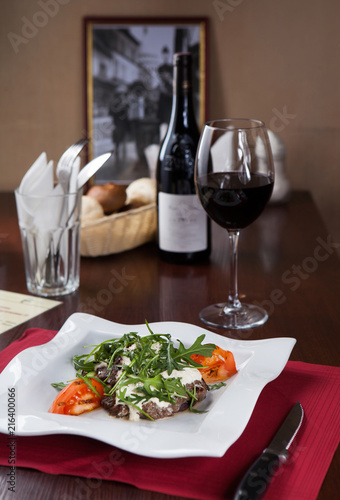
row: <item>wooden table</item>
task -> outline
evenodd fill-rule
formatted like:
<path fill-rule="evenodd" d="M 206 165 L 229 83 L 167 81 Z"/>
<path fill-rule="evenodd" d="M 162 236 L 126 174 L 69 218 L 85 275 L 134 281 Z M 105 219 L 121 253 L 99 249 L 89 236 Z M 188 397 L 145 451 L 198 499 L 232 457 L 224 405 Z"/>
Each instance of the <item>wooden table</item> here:
<path fill-rule="evenodd" d="M 340 324 L 339 299 L 340 285 L 339 244 L 334 243 L 326 230 L 310 195 L 306 192 L 295 192 L 287 205 L 269 206 L 257 221 L 241 233 L 239 248 L 239 285 L 241 298 L 264 305 L 269 313 L 269 319 L 265 325 L 251 330 L 237 331 L 214 330 L 222 335 L 245 340 L 287 336 L 295 337 L 297 341 L 290 359 L 319 364 L 340 366 L 339 344 Z M 229 249 L 225 231 L 213 224 L 213 246 L 210 262 L 194 266 L 171 265 L 160 260 L 155 243 L 150 243 L 132 251 L 100 258 L 81 258 L 81 282 L 79 291 L 61 299 L 62 305 L 0 335 L 0 350 L 21 336 L 29 326 L 58 330 L 73 312 L 86 312 L 123 324 L 141 324 L 146 318 L 149 322 L 164 321 L 181 321 L 203 326 L 198 317 L 199 310 L 209 304 L 226 300 L 228 290 Z M 176 497 L 138 490 L 128 485 L 104 481 L 88 496 L 80 496 L 79 485 L 82 479 L 66 476 L 55 476 L 21 468 L 16 475 L 16 498 L 29 499 L 39 484 L 39 498 L 50 499 L 70 498 L 156 500 L 170 500 Z M 1 193 L 0 201 L 0 289 L 27 294 L 14 198 L 13 193 Z M 339 467 L 340 455 L 337 451 L 320 492 L 318 500 L 329 500 L 340 490 Z M 1 467 L 0 491 L 6 491 L 6 468 Z"/>

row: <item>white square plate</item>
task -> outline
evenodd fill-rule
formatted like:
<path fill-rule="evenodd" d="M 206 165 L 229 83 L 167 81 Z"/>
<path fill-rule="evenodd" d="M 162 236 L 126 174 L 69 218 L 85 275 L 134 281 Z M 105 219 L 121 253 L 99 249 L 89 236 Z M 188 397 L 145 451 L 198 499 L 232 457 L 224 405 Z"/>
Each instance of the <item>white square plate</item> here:
<path fill-rule="evenodd" d="M 187 347 L 192 344 L 203 332 L 206 336 L 203 343 L 214 343 L 225 349 L 233 352 L 238 373 L 227 381 L 226 387 L 210 392 L 198 408 L 208 412 L 201 414 L 184 412 L 170 418 L 153 422 L 145 420 L 134 422 L 113 418 L 102 408 L 77 416 L 50 414 L 48 410 L 57 393 L 51 382 L 66 382 L 76 376 L 72 363 L 72 356 L 91 351 L 83 346 L 97 344 L 133 331 L 141 335 L 149 334 L 146 325 L 126 325 L 114 323 L 88 314 L 76 313 L 70 316 L 56 336 L 46 344 L 26 349 L 13 358 L 0 375 L 0 432 L 8 433 L 8 388 L 16 387 L 16 435 L 26 436 L 56 434 L 69 434 L 87 436 L 140 455 L 161 458 L 200 456 L 221 457 L 243 432 L 250 418 L 258 398 L 265 385 L 276 378 L 284 368 L 296 341 L 294 338 L 278 338 L 253 341 L 242 341 L 225 338 L 195 325 L 175 322 L 162 322 L 149 324 L 154 333 L 171 334 L 175 343 L 178 338 Z"/>

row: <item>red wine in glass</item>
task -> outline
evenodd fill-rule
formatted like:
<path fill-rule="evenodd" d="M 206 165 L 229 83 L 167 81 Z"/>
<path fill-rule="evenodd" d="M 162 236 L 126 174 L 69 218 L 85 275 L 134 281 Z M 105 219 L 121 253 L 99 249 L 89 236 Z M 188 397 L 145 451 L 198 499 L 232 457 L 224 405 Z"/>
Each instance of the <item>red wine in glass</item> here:
<path fill-rule="evenodd" d="M 250 328 L 263 324 L 268 318 L 267 312 L 263 309 L 252 304 L 241 303 L 238 296 L 237 267 L 238 246 L 239 232 L 257 219 L 260 215 L 271 197 L 274 181 L 274 166 L 267 132 L 264 123 L 257 120 L 243 119 L 225 119 L 206 123 L 201 134 L 196 157 L 195 168 L 195 183 L 197 193 L 203 207 L 212 220 L 228 231 L 231 248 L 230 275 L 230 288 L 227 302 L 215 304 L 204 308 L 199 315 L 202 321 L 211 326 L 235 329 Z"/>
<path fill-rule="evenodd" d="M 261 213 L 270 198 L 273 188 L 273 180 L 269 177 L 265 175 L 255 173 L 250 175 L 250 180 L 245 185 L 236 171 L 227 173 L 211 173 L 197 179 L 196 186 L 198 191 L 198 195 L 204 208 L 211 218 L 218 224 L 228 230 L 242 229 L 252 223 Z"/>

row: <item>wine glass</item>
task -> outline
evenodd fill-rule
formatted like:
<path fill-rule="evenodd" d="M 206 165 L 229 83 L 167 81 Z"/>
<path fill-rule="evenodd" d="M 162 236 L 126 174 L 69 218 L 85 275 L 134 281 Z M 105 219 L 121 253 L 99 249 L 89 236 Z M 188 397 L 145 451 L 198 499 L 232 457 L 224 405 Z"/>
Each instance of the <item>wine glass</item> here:
<path fill-rule="evenodd" d="M 267 130 L 263 122 L 250 119 L 223 119 L 209 122 L 204 125 L 198 146 L 195 165 L 195 183 L 198 196 L 205 210 L 214 221 L 228 231 L 231 249 L 230 268 L 230 288 L 227 302 L 215 304 L 204 308 L 200 313 L 200 319 L 210 326 L 237 329 L 251 328 L 263 324 L 268 318 L 267 312 L 263 309 L 252 304 L 241 303 L 238 294 L 237 262 L 238 252 L 238 243 L 240 230 L 252 223 L 260 215 L 271 196 L 274 180 L 274 167 Z"/>

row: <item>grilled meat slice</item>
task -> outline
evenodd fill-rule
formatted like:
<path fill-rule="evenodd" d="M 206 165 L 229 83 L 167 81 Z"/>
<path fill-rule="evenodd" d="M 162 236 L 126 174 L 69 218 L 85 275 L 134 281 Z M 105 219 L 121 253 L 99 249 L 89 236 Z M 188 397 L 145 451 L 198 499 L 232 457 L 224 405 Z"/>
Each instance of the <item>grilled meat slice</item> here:
<path fill-rule="evenodd" d="M 101 401 L 101 406 L 108 411 L 108 413 L 112 416 L 119 418 L 127 417 L 129 414 L 129 409 L 128 405 L 125 404 L 120 402 L 116 402 L 116 397 L 114 396 L 105 396 Z"/>
<path fill-rule="evenodd" d="M 190 405 L 190 397 L 188 396 L 187 398 L 183 397 L 178 397 L 174 404 L 169 403 L 167 406 L 163 404 L 158 404 L 154 401 L 150 400 L 142 405 L 142 410 L 155 420 L 171 416 L 177 413 L 184 411 L 188 409 Z M 194 404 L 203 400 L 204 400 L 209 390 L 209 388 L 203 379 L 201 379 L 189 384 L 186 384 L 186 388 L 189 392 L 193 393 L 195 389 L 195 395 L 197 399 Z M 147 418 L 142 413 L 141 418 Z"/>
<path fill-rule="evenodd" d="M 96 368 L 96 373 L 99 379 L 103 381 L 108 385 L 112 387 L 114 386 L 118 379 L 118 373 L 120 373 L 121 369 L 117 367 L 121 362 L 121 357 L 119 356 L 118 355 L 114 362 L 112 368 L 108 369 L 107 364 L 103 362 L 98 366 Z"/>
<path fill-rule="evenodd" d="M 186 397 L 178 397 L 175 403 L 171 404 L 172 403 L 159 402 L 155 397 L 141 405 L 141 409 L 153 419 L 156 420 L 172 416 L 177 413 L 187 410 L 190 404 L 190 396 Z M 105 396 L 101 402 L 102 407 L 107 410 L 110 415 L 118 418 L 129 417 L 130 411 L 129 406 L 121 402 L 114 396 Z M 192 393 L 193 393 L 195 389 L 195 393 L 197 400 L 195 404 L 205 399 L 206 395 L 209 390 L 209 388 L 203 379 L 202 379 L 186 385 L 187 390 Z M 138 412 L 140 419 L 148 419 L 142 412 Z"/>

